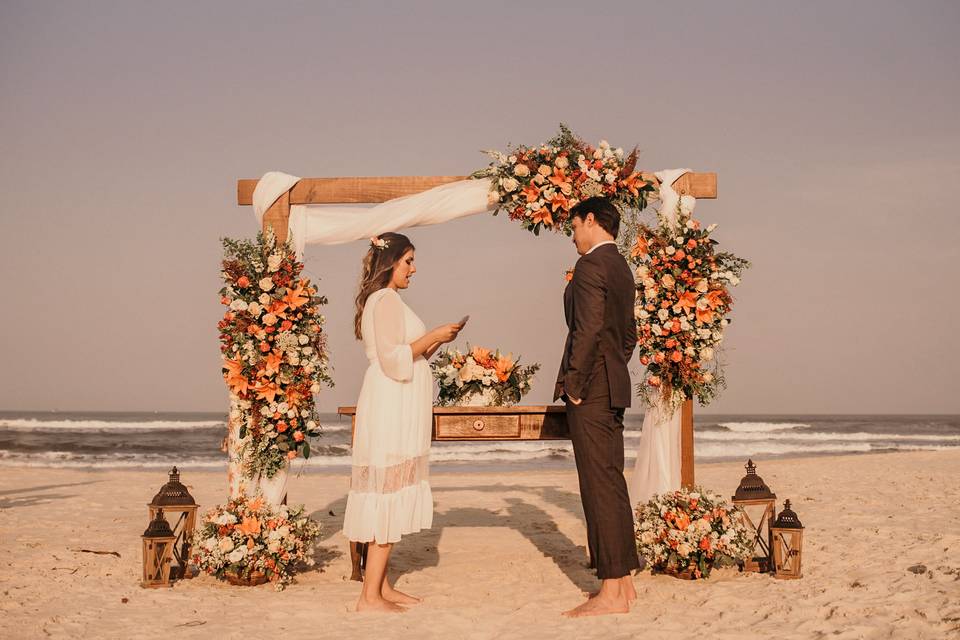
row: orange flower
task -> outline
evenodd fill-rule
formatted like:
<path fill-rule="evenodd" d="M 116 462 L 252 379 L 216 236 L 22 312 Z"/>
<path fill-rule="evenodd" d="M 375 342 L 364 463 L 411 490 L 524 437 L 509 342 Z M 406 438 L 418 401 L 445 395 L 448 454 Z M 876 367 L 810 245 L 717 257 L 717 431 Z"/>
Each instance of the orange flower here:
<path fill-rule="evenodd" d="M 690 524 L 690 520 L 688 515 L 684 513 L 681 513 L 675 518 L 674 523 L 678 530 L 686 530 Z"/>
<path fill-rule="evenodd" d="M 497 359 L 495 365 L 496 373 L 497 377 L 500 382 L 506 382 L 514 368 L 514 363 L 511 356 L 508 353 L 508 356 L 502 356 Z"/>
<path fill-rule="evenodd" d="M 302 442 L 305 438 L 304 434 L 300 431 L 296 431 L 293 435 L 295 441 L 298 442 Z"/>
<path fill-rule="evenodd" d="M 682 359 L 682 354 L 680 351 L 676 350 L 674 351 L 673 351 L 670 358 L 672 362 L 677 363 L 681 361 Z"/>
<path fill-rule="evenodd" d="M 284 320 L 280 328 L 281 331 L 288 331 L 293 327 L 293 323 L 292 322 L 288 320 Z"/>
<path fill-rule="evenodd" d="M 260 533 L 261 527 L 259 520 L 254 517 L 244 517 L 239 527 L 241 532 L 249 536 L 255 535 Z"/>
<path fill-rule="evenodd" d="M 238 396 L 246 393 L 249 387 L 249 381 L 242 373 L 243 366 L 241 360 L 228 360 L 224 361 L 224 377 L 230 390 Z"/>
<path fill-rule="evenodd" d="M 677 305 L 685 309 L 692 309 L 696 308 L 696 301 L 697 297 L 695 292 L 691 291 L 688 291 L 681 295 L 681 296 L 677 303 Z"/>
<path fill-rule="evenodd" d="M 280 300 L 274 300 L 267 309 L 268 313 L 274 314 L 278 318 L 286 319 L 287 317 L 286 313 L 287 305 L 284 301 Z"/>
<path fill-rule="evenodd" d="M 265 353 L 270 351 L 271 349 L 270 345 L 266 342 L 262 340 L 259 346 L 261 352 Z"/>
<path fill-rule="evenodd" d="M 631 252 L 631 257 L 635 258 L 639 256 L 646 255 L 649 250 L 649 246 L 645 238 L 638 236 L 636 243 Z"/>
<path fill-rule="evenodd" d="M 241 287 L 241 288 L 245 288 L 250 286 L 250 280 L 246 275 L 242 275 L 237 281 L 237 285 Z"/>
<path fill-rule="evenodd" d="M 491 352 L 487 349 L 480 347 L 474 347 L 471 352 L 471 355 L 476 362 L 482 366 L 486 366 L 483 364 L 491 359 Z"/>
<path fill-rule="evenodd" d="M 573 278 L 574 272 L 574 268 L 571 268 L 566 271 L 565 275 L 565 279 L 567 282 L 571 282 Z"/>
<path fill-rule="evenodd" d="M 304 280 L 300 280 L 297 284 L 296 288 L 288 288 L 286 295 L 281 300 L 292 309 L 296 309 L 302 306 L 308 302 L 309 298 L 305 295 L 307 290 L 307 282 Z"/>
<path fill-rule="evenodd" d="M 711 323 L 713 320 L 713 311 L 710 309 L 704 309 L 696 308 L 696 317 L 697 321 L 707 324 Z"/>
<path fill-rule="evenodd" d="M 634 196 L 639 196 L 639 188 L 646 185 L 646 181 L 640 178 L 640 173 L 635 172 L 621 181 L 621 185 L 629 190 L 630 193 Z"/>
<path fill-rule="evenodd" d="M 264 501 L 261 495 L 256 498 L 248 504 L 250 510 L 254 511 L 258 511 L 263 507 Z"/>
<path fill-rule="evenodd" d="M 230 305 L 231 303 L 231 299 L 223 295 L 220 299 L 221 304 L 226 305 Z"/>
<path fill-rule="evenodd" d="M 276 430 L 280 433 L 284 433 L 289 428 L 287 423 L 284 421 L 279 421 L 276 426 Z"/>
<path fill-rule="evenodd" d="M 265 359 L 264 375 L 269 376 L 279 372 L 279 369 L 282 359 L 281 355 L 274 351 L 268 354 Z"/>
<path fill-rule="evenodd" d="M 532 214 L 531 218 L 534 223 L 541 222 L 547 226 L 552 226 L 554 223 L 551 213 L 548 207 L 541 207 L 540 209 Z"/>
<path fill-rule="evenodd" d="M 550 200 L 550 205 L 553 212 L 556 212 L 558 209 L 565 210 L 569 209 L 569 200 L 561 193 L 556 193 Z"/>
<path fill-rule="evenodd" d="M 540 191 L 535 184 L 531 183 L 522 191 L 522 195 L 525 196 L 527 203 L 535 202 L 539 199 L 540 195 Z"/>
<path fill-rule="evenodd" d="M 723 289 L 718 289 L 709 292 L 706 297 L 707 298 L 707 302 L 711 309 L 715 309 L 722 305 L 725 292 Z"/>
<path fill-rule="evenodd" d="M 296 451 L 289 451 L 288 450 L 287 455 L 288 460 L 291 460 L 297 457 L 297 455 L 298 455 Z"/>
<path fill-rule="evenodd" d="M 699 543 L 699 548 L 706 551 L 710 550 L 711 546 L 709 537 L 703 537 Z"/>
<path fill-rule="evenodd" d="M 274 402 L 276 394 L 280 391 L 277 384 L 273 382 L 269 382 L 261 381 L 255 388 L 258 398 L 265 399 L 269 402 Z"/>

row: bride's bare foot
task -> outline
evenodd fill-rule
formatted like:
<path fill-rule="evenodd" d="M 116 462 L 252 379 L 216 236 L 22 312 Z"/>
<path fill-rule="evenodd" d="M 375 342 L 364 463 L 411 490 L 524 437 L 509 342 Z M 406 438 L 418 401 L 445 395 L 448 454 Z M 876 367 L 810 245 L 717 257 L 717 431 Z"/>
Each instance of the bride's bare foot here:
<path fill-rule="evenodd" d="M 389 602 L 405 605 L 415 605 L 421 603 L 422 599 L 402 592 L 396 589 L 387 582 L 385 580 L 381 592 L 382 597 Z"/>
<path fill-rule="evenodd" d="M 384 598 L 368 599 L 361 596 L 358 600 L 355 611 L 359 612 L 370 613 L 402 613 L 406 611 L 405 608 L 396 603 L 388 601 Z"/>
<path fill-rule="evenodd" d="M 620 614 L 629 613 L 630 609 L 628 600 L 623 596 L 614 597 L 601 593 L 576 607 L 563 613 L 564 616 L 573 618 L 614 614 Z"/>
<path fill-rule="evenodd" d="M 626 575 L 621 580 L 621 588 L 626 597 L 627 601 L 632 604 L 637 598 L 637 594 L 635 588 L 632 575 Z"/>

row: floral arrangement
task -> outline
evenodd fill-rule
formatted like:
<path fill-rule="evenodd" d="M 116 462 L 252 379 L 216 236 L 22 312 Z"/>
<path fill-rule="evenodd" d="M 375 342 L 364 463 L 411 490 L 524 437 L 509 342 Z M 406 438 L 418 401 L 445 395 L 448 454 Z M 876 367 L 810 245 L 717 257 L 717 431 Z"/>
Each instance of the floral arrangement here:
<path fill-rule="evenodd" d="M 321 534 L 321 525 L 307 516 L 302 505 L 292 509 L 283 504 L 273 509 L 259 496 L 251 500 L 242 495 L 223 506 L 218 506 L 208 512 L 195 532 L 192 547 L 194 554 L 193 562 L 202 570 L 222 580 L 230 575 L 251 583 L 259 574 L 273 582 L 278 592 L 290 583 L 297 565 L 301 563 L 313 566 L 313 558 L 309 554 L 311 543 Z"/>
<path fill-rule="evenodd" d="M 514 359 L 512 352 L 504 355 L 499 350 L 492 352 L 484 347 L 468 348 L 465 354 L 453 348 L 441 351 L 430 365 L 439 387 L 438 405 L 443 406 L 457 405 L 476 394 L 489 396 L 493 406 L 503 406 L 517 403 L 530 390 L 532 378 L 540 368 L 539 363 L 521 367 L 518 358 Z"/>
<path fill-rule="evenodd" d="M 680 200 L 675 217 L 659 215 L 659 225 L 655 229 L 641 224 L 636 227 L 636 242 L 628 257 L 636 268 L 637 295 L 634 312 L 638 322 L 638 353 L 641 363 L 647 367 L 645 382 L 638 385 L 641 394 L 649 404 L 661 401 L 668 407 L 676 408 L 685 400 L 696 396 L 702 405 L 707 405 L 724 385 L 722 367 L 717 355 L 733 303 L 729 288 L 738 284 L 743 270 L 749 267 L 749 262 L 730 253 L 715 251 L 716 241 L 709 237 L 717 225 L 702 228 L 700 222 L 692 218 L 688 200 Z"/>
<path fill-rule="evenodd" d="M 288 246 L 276 243 L 272 232 L 258 235 L 256 241 L 223 239 L 222 277 L 225 285 L 220 291 L 220 300 L 228 308 L 218 325 L 223 359 L 223 375 L 231 395 L 230 420 L 240 424 L 241 451 L 245 476 L 251 477 L 259 474 L 272 477 L 293 458 L 310 456 L 309 438 L 320 435 L 314 399 L 322 382 L 332 387 L 320 306 L 327 302 L 301 273 L 303 268 Z"/>
<path fill-rule="evenodd" d="M 637 157 L 636 149 L 625 158 L 622 148 L 612 149 L 604 139 L 595 147 L 586 144 L 561 123 L 559 135 L 547 142 L 535 147 L 518 146 L 506 152 L 486 151 L 494 159 L 488 168 L 476 172 L 470 177 L 491 179 L 491 190 L 496 202 L 495 215 L 502 211 L 507 211 L 511 219 L 519 221 L 524 228 L 537 234 L 544 228 L 571 234 L 568 211 L 580 201 L 595 196 L 606 196 L 622 209 L 641 211 L 647 204 L 647 194 L 656 191 L 653 183 L 644 179 L 639 172 L 634 170 Z"/>
<path fill-rule="evenodd" d="M 717 494 L 698 487 L 693 490 L 684 489 L 656 496 L 647 503 L 636 508 L 635 531 L 638 553 L 643 556 L 654 571 L 674 573 L 690 572 L 693 578 L 707 578 L 714 566 L 739 563 L 752 556 L 754 540 L 739 508 L 733 507 Z"/>

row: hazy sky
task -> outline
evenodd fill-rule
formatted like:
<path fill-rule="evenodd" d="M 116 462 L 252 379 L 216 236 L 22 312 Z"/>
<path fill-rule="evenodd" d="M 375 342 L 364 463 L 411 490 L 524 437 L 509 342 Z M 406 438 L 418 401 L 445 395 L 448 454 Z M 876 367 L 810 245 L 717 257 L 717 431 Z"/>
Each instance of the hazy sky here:
<path fill-rule="evenodd" d="M 220 236 L 250 236 L 257 231 L 251 209 L 235 205 L 235 181 L 278 169 L 301 176 L 466 174 L 487 162 L 477 150 L 547 140 L 562 120 L 588 140 L 642 148 L 642 169 L 682 167 L 719 172 L 719 200 L 699 202 L 698 218 L 721 224 L 715 235 L 727 248 L 754 261 L 740 286 L 726 350 L 728 388 L 710 412 L 960 412 L 958 349 L 960 222 L 954 190 L 960 183 L 960 2 L 576 2 L 393 3 L 249 2 L 1 2 L 0 10 L 0 270 L 4 282 L 0 312 L 0 409 L 123 410 L 225 410 L 217 337 Z M 481 216 L 411 232 L 420 271 L 405 298 L 429 326 L 472 314 L 464 340 L 512 350 L 544 365 L 527 403 L 548 402 L 563 343 L 562 274 L 577 258 L 565 236 L 534 238 L 503 218 Z M 351 330 L 354 295 L 364 243 L 308 248 L 307 271 L 331 300 L 326 312 L 338 387 L 319 396 L 323 412 L 355 401 L 366 362 Z"/>

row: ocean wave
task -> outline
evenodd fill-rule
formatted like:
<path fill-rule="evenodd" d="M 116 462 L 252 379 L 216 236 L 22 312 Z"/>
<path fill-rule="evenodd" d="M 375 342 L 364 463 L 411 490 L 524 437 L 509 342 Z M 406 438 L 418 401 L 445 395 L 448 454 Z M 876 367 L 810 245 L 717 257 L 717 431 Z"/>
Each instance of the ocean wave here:
<path fill-rule="evenodd" d="M 728 422 L 726 423 L 720 423 L 720 426 L 734 432 L 750 433 L 765 432 L 772 432 L 811 427 L 805 423 L 781 423 L 759 422 Z"/>
<path fill-rule="evenodd" d="M 97 420 L 68 420 L 8 419 L 0 419 L 0 430 L 33 431 L 59 431 L 66 430 L 107 432 L 124 431 L 191 430 L 221 428 L 225 428 L 227 424 L 223 421 L 166 421 L 162 420 L 129 422 Z"/>
<path fill-rule="evenodd" d="M 168 468 L 174 465 L 180 468 L 202 468 L 206 469 L 227 468 L 227 459 L 193 458 L 184 458 L 155 454 L 136 454 L 107 456 L 65 452 L 52 452 L 28 453 L 0 451 L 0 466 L 71 468 Z"/>

